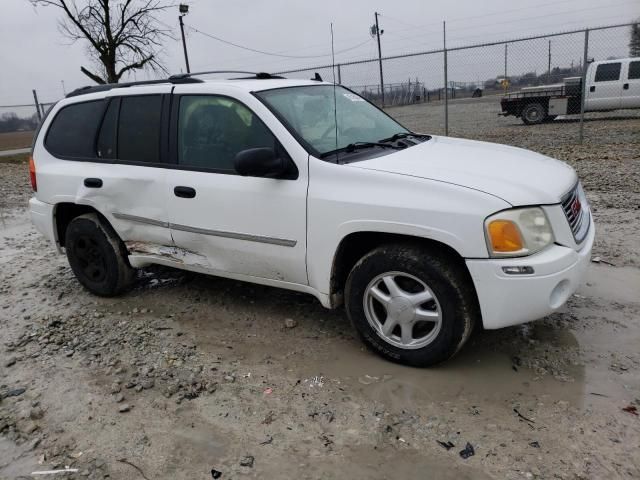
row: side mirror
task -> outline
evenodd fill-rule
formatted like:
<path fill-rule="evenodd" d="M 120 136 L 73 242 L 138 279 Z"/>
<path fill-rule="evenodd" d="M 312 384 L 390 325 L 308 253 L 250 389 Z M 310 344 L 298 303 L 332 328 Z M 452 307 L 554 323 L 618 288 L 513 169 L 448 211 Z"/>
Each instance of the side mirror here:
<path fill-rule="evenodd" d="M 287 161 L 276 154 L 273 148 L 254 148 L 241 151 L 237 154 L 234 160 L 234 165 L 236 172 L 243 176 L 278 178 L 284 176 L 287 172 L 288 168 Z"/>

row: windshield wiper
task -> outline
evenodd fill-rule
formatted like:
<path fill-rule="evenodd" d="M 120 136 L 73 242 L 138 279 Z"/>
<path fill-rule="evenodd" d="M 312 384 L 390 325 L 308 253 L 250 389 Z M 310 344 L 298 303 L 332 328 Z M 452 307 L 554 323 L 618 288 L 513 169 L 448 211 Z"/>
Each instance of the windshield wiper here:
<path fill-rule="evenodd" d="M 430 140 L 431 136 L 424 134 L 419 134 L 411 132 L 401 132 L 397 133 L 390 137 L 385 139 L 379 140 L 379 142 L 395 142 L 399 140 L 411 137 L 418 139 L 423 139 Z"/>
<path fill-rule="evenodd" d="M 405 138 L 409 136 L 413 136 L 413 133 L 402 132 L 401 133 L 397 133 L 388 138 L 383 139 L 378 141 L 381 142 L 394 142 L 401 139 Z"/>
<path fill-rule="evenodd" d="M 344 147 L 332 150 L 321 154 L 319 158 L 324 158 L 343 152 L 347 153 L 351 153 L 357 150 L 365 148 L 378 147 L 396 149 L 402 149 L 403 147 L 392 145 L 387 143 L 373 142 L 356 142 L 348 144 Z"/>

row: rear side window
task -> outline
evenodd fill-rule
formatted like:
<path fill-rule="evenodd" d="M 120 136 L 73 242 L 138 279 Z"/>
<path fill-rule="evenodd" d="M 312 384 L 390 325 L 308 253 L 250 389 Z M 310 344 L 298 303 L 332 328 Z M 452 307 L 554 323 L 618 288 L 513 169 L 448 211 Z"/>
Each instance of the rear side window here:
<path fill-rule="evenodd" d="M 628 79 L 640 79 L 640 61 L 632 61 L 634 62 L 630 62 L 629 66 Z"/>
<path fill-rule="evenodd" d="M 619 80 L 620 77 L 621 63 L 612 63 L 602 64 L 598 65 L 596 72 L 595 78 L 595 82 L 608 81 L 614 81 Z"/>
<path fill-rule="evenodd" d="M 95 157 L 94 146 L 97 131 L 101 120 L 104 107 L 104 102 L 100 100 L 73 104 L 62 108 L 56 115 L 47 133 L 45 140 L 45 147 L 54 155 L 62 157 L 91 158 Z"/>
<path fill-rule="evenodd" d="M 97 154 L 98 158 L 108 159 L 112 159 L 116 158 L 117 127 L 119 104 L 120 106 L 120 100 L 116 98 L 111 100 L 108 107 L 103 120 L 102 126 L 99 133 L 97 141 Z"/>
<path fill-rule="evenodd" d="M 140 96 L 121 97 L 121 102 L 117 135 L 117 158 L 121 160 L 151 163 L 159 163 L 161 113 L 162 105 L 161 95 L 146 95 Z"/>

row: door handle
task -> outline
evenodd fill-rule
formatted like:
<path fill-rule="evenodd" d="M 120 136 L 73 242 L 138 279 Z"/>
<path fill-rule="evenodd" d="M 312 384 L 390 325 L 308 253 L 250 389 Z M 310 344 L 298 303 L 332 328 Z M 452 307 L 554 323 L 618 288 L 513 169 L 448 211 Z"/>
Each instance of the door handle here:
<path fill-rule="evenodd" d="M 103 184 L 103 183 L 102 179 L 98 178 L 85 178 L 84 181 L 84 186 L 88 188 L 101 188 Z"/>
<path fill-rule="evenodd" d="M 178 186 L 174 187 L 174 193 L 177 197 L 186 198 L 194 198 L 196 195 L 196 191 L 194 188 L 185 186 Z"/>
<path fill-rule="evenodd" d="M 623 83 L 623 88 L 624 90 L 628 90 L 629 88 L 629 83 L 625 83 L 624 85 Z"/>
<path fill-rule="evenodd" d="M 591 86 L 590 88 L 590 92 L 594 92 L 596 88 L 595 86 Z"/>

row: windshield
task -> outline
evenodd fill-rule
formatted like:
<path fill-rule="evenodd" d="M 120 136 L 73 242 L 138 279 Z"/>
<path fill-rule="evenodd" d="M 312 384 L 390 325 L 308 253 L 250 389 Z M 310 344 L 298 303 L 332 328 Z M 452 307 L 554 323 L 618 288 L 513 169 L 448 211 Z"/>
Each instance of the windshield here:
<path fill-rule="evenodd" d="M 334 115 L 334 86 L 330 85 L 291 87 L 258 92 L 255 94 L 260 98 L 287 123 L 290 129 L 312 149 L 314 154 L 321 155 L 361 142 L 378 142 L 398 134 L 405 134 L 410 132 L 373 105 L 361 97 L 342 87 L 335 86 L 335 102 L 336 110 Z M 336 140 L 336 117 L 338 127 Z"/>

